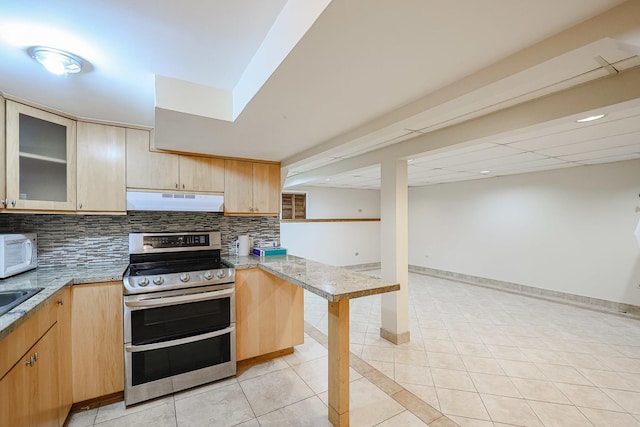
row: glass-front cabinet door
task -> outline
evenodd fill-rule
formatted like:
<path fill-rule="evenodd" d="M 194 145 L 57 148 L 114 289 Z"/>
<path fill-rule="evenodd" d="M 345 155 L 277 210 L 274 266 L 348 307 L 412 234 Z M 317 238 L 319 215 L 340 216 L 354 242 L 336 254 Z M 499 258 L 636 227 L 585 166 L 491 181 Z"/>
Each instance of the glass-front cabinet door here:
<path fill-rule="evenodd" d="M 6 192 L 5 207 L 9 209 L 44 210 L 76 210 L 76 121 L 12 101 L 6 100 Z"/>

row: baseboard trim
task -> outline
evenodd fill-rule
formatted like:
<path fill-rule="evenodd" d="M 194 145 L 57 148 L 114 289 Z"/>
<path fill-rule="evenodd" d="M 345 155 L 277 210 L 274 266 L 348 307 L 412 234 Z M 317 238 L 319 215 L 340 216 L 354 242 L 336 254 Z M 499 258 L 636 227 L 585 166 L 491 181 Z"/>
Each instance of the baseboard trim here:
<path fill-rule="evenodd" d="M 447 279 L 458 281 L 473 285 L 524 295 L 555 302 L 559 302 L 585 308 L 621 315 L 627 317 L 640 318 L 640 306 L 633 305 L 557 291 L 545 289 L 509 282 L 492 279 L 460 273 L 412 265 L 409 265 L 409 272 Z"/>
<path fill-rule="evenodd" d="M 294 353 L 294 348 L 290 347 L 265 354 L 246 359 L 241 360 L 236 362 L 236 375 L 238 376 L 243 373 L 249 368 L 254 365 L 272 359 L 288 355 Z"/>
<path fill-rule="evenodd" d="M 408 343 L 410 342 L 410 330 L 399 334 L 393 333 L 383 328 L 380 328 L 380 336 L 384 339 L 394 344 L 398 345 Z"/>
<path fill-rule="evenodd" d="M 71 408 L 69 414 L 71 414 L 88 410 L 114 403 L 124 400 L 124 391 L 114 393 L 83 401 L 74 403 Z"/>
<path fill-rule="evenodd" d="M 352 265 L 342 266 L 342 268 L 344 268 L 352 270 L 363 271 L 380 269 L 381 267 L 381 263 L 379 262 L 376 262 L 372 263 L 356 264 Z"/>

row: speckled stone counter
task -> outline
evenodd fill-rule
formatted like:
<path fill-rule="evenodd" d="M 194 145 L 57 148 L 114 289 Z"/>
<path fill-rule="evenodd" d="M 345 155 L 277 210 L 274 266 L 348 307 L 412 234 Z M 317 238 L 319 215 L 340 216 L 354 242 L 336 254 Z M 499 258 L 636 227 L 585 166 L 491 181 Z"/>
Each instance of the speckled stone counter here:
<path fill-rule="evenodd" d="M 254 268 L 260 268 L 274 275 L 297 285 L 323 298 L 333 302 L 399 290 L 399 284 L 362 273 L 309 260 L 292 255 L 263 257 L 249 256 L 233 256 L 224 257 L 224 260 L 234 265 L 235 269 Z"/>
<path fill-rule="evenodd" d="M 33 288 L 43 288 L 43 290 L 5 314 L 0 316 L 0 339 L 2 339 L 35 313 L 43 303 L 60 289 L 65 286 L 76 284 L 96 283 L 101 282 L 120 281 L 127 266 L 126 262 L 112 265 L 78 267 L 52 268 L 42 267 L 7 278 L 0 280 L 0 291 Z"/>

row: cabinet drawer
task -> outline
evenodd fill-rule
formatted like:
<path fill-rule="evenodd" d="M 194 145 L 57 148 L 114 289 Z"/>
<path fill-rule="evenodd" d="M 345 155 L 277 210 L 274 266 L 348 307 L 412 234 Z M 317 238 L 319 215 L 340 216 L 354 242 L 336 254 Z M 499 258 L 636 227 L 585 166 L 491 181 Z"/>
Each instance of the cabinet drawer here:
<path fill-rule="evenodd" d="M 61 289 L 49 298 L 38 307 L 33 309 L 35 312 L 23 323 L 0 342 L 0 346 L 2 350 L 0 353 L 0 379 L 4 376 L 20 358 L 24 354 L 34 345 L 57 320 L 57 302 L 65 290 Z"/>

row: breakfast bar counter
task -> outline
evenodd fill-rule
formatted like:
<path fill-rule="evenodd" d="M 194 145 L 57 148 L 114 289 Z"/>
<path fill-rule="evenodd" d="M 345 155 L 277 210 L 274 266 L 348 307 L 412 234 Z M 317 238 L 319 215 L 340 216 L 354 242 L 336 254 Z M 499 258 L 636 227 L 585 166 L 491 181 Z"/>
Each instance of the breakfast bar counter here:
<path fill-rule="evenodd" d="M 225 258 L 237 268 L 257 267 L 265 271 L 303 288 L 327 300 L 329 316 L 328 320 L 329 362 L 328 376 L 329 394 L 329 419 L 334 426 L 345 427 L 349 425 L 349 299 L 400 290 L 399 284 L 362 273 L 343 268 L 335 267 L 291 255 L 259 258 L 251 256 L 247 257 L 229 257 Z"/>

